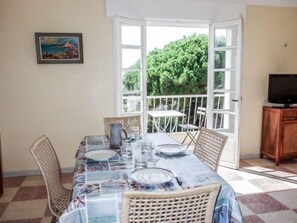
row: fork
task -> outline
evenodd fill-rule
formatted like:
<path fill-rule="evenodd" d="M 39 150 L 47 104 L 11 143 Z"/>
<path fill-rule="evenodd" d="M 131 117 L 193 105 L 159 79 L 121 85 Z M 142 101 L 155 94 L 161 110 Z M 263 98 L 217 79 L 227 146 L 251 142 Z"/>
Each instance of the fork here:
<path fill-rule="evenodd" d="M 123 177 L 125 181 L 126 181 L 129 188 L 130 190 L 131 187 L 129 182 L 129 178 L 126 172 L 124 174 L 123 172 Z"/>

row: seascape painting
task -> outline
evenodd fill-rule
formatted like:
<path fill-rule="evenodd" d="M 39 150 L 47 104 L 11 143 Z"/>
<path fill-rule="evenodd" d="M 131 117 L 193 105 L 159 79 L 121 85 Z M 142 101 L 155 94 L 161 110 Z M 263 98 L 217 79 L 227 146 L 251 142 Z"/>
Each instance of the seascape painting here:
<path fill-rule="evenodd" d="M 37 63 L 52 63 L 50 64 L 57 63 L 83 63 L 82 33 L 35 33 L 36 48 L 37 56 Z"/>

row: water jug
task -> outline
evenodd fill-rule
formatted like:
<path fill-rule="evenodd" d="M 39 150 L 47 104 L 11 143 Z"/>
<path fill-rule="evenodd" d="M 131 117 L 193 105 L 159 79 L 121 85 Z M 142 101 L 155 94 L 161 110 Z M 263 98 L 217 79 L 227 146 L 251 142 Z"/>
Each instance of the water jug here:
<path fill-rule="evenodd" d="M 122 140 L 127 138 L 127 134 L 125 130 L 123 129 L 122 128 L 122 124 L 120 123 L 112 123 L 114 124 L 110 124 L 110 148 L 114 149 L 119 148 L 122 146 Z M 123 132 L 124 138 L 122 135 Z"/>

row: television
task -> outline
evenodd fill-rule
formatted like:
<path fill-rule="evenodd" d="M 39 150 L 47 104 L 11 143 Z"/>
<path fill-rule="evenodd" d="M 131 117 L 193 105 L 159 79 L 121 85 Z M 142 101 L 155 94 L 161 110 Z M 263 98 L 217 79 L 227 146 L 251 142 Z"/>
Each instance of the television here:
<path fill-rule="evenodd" d="M 296 104 L 297 102 L 297 74 L 269 74 L 268 87 L 268 101 L 269 103 L 282 104 L 286 108 L 290 107 L 292 104 Z"/>

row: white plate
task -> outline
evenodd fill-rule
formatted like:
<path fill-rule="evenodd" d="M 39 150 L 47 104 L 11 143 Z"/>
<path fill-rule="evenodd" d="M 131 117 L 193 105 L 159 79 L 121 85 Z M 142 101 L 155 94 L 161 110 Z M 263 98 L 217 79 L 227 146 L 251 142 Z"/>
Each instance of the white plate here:
<path fill-rule="evenodd" d="M 100 161 L 105 161 L 113 157 L 117 154 L 115 151 L 111 150 L 92 150 L 94 151 L 90 151 L 85 153 L 85 157 L 93 160 Z"/>
<path fill-rule="evenodd" d="M 173 145 L 167 144 L 165 145 L 160 145 L 156 147 L 160 152 L 166 155 L 169 155 L 170 156 L 178 154 L 183 152 L 187 150 L 186 149 L 184 146 L 180 145 L 176 145 L 172 144 Z"/>
<path fill-rule="evenodd" d="M 171 181 L 174 177 L 173 173 L 170 171 L 165 169 L 159 168 L 148 168 L 146 169 L 140 169 L 135 171 L 131 173 L 130 178 L 135 181 L 142 184 L 158 184 L 165 183 Z"/>

